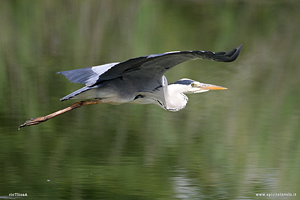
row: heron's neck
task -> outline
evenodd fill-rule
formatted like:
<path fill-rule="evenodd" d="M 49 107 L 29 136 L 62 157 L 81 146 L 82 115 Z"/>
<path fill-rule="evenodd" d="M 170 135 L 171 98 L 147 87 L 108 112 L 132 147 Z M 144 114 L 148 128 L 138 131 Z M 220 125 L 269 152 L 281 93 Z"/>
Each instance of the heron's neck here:
<path fill-rule="evenodd" d="M 165 99 L 165 109 L 171 111 L 178 111 L 184 108 L 186 105 L 188 101 L 188 97 L 179 90 L 178 89 L 174 84 L 170 84 L 170 86 L 169 84 L 166 91 L 165 89 L 165 95 L 164 93 Z"/>

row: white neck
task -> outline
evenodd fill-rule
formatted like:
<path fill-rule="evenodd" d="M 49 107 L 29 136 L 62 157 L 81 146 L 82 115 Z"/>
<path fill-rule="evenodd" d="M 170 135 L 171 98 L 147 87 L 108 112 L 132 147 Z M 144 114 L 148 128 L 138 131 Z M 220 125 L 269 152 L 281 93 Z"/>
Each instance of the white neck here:
<path fill-rule="evenodd" d="M 188 97 L 184 94 L 178 90 L 178 86 L 173 85 L 175 84 L 170 84 L 164 92 L 165 100 L 165 109 L 171 111 L 178 111 L 184 108 L 186 105 L 188 101 Z"/>
<path fill-rule="evenodd" d="M 170 111 L 178 111 L 182 109 L 186 106 L 188 99 L 188 97 L 182 92 L 186 91 L 186 87 L 184 85 L 172 84 L 168 85 L 167 80 L 165 76 L 163 76 L 162 79 L 162 87 L 158 88 L 155 90 L 151 92 L 140 92 L 137 94 L 144 96 L 140 102 L 138 98 L 133 101 L 134 103 L 143 104 L 153 103 L 158 105 L 164 109 Z"/>

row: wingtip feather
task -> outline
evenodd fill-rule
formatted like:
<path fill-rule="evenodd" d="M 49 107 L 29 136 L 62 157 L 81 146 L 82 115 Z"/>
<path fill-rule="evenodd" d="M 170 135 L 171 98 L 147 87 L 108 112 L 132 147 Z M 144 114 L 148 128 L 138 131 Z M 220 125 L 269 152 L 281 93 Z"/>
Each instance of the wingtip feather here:
<path fill-rule="evenodd" d="M 231 62 L 236 60 L 237 58 L 238 57 L 243 45 L 242 44 L 237 47 L 237 48 L 230 50 L 223 55 L 222 55 L 215 59 L 216 61 L 223 62 Z"/>

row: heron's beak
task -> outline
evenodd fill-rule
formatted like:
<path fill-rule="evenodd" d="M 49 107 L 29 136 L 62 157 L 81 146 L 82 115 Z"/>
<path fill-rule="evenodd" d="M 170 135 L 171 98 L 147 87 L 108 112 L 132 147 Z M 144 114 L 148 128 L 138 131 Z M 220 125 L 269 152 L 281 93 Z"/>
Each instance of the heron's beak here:
<path fill-rule="evenodd" d="M 227 89 L 227 88 L 219 86 L 207 84 L 203 84 L 205 85 L 200 85 L 202 86 L 198 87 L 204 90 L 223 90 Z"/>

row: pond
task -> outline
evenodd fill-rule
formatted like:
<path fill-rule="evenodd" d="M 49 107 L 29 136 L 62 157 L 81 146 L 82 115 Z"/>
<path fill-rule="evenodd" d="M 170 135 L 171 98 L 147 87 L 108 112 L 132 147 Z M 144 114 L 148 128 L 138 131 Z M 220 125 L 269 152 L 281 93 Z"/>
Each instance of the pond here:
<path fill-rule="evenodd" d="M 0 114 L 0 199 L 127 199 L 133 200 L 164 199 L 296 199 L 300 194 L 300 95 L 299 80 L 300 70 L 299 3 L 295 1 L 169 1 L 104 1 L 57 1 L 2 1 L 0 8 Z M 194 50 L 227 51 L 240 45 L 244 45 L 238 59 L 231 63 L 220 63 L 207 60 L 196 60 L 183 63 L 166 73 L 169 83 L 186 77 L 206 83 L 224 86 L 227 90 L 188 95 L 189 101 L 185 109 L 178 112 L 168 112 L 155 105 L 136 105 L 132 104 L 112 105 L 90 105 L 77 109 L 35 126 L 25 127 L 18 131 L 18 126 L 30 118 L 42 116 L 71 105 L 75 100 L 60 102 L 60 98 L 78 89 L 84 85 L 72 83 L 57 72 L 122 61 L 135 57 L 177 50 Z"/>

